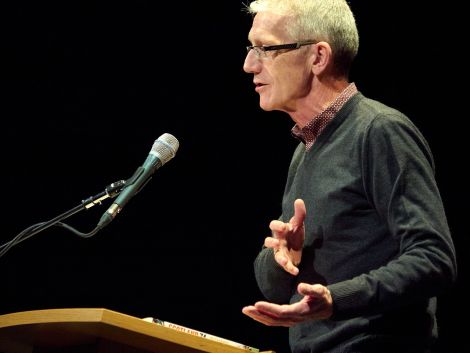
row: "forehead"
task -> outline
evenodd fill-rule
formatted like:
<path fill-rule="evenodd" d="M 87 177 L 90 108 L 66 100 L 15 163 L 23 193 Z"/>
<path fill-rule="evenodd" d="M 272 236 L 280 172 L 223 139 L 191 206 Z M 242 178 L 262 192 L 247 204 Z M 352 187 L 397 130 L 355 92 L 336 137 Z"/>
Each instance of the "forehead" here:
<path fill-rule="evenodd" d="M 249 33 L 248 38 L 252 43 L 261 42 L 267 42 L 271 41 L 273 42 L 282 41 L 288 39 L 288 36 L 286 32 L 286 27 L 289 17 L 285 15 L 280 15 L 275 13 L 269 12 L 260 12 L 255 15 L 253 21 L 252 26 Z"/>

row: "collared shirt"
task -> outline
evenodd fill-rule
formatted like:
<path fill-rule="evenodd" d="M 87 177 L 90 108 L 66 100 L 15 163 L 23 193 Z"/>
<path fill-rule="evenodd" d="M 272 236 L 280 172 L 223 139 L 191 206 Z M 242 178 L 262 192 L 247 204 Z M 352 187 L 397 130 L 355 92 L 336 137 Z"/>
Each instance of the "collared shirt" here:
<path fill-rule="evenodd" d="M 313 145 L 316 139 L 328 124 L 336 115 L 338 112 L 349 99 L 358 92 L 355 83 L 350 83 L 330 105 L 316 116 L 302 128 L 301 128 L 296 124 L 291 131 L 293 135 L 305 143 L 307 152 Z"/>

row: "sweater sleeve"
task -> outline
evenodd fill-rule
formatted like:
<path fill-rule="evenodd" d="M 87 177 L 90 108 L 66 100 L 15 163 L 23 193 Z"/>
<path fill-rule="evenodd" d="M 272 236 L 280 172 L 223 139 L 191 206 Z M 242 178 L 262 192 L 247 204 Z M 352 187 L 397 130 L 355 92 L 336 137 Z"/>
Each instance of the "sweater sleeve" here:
<path fill-rule="evenodd" d="M 256 280 L 261 291 L 265 298 L 269 301 L 280 304 L 287 303 L 291 297 L 292 287 L 294 276 L 285 271 L 275 260 L 272 249 L 268 248 L 263 248 L 256 258 L 254 263 Z"/>
<path fill-rule="evenodd" d="M 329 285 L 334 300 L 334 317 L 339 319 L 391 310 L 410 303 L 435 296 L 451 286 L 456 278 L 456 266 L 455 251 L 447 223 L 443 206 L 435 180 L 433 159 L 427 143 L 415 126 L 405 116 L 397 115 L 378 116 L 371 122 L 362 142 L 362 169 L 365 193 L 382 221 L 387 225 L 390 236 L 394 238 L 399 245 L 399 254 L 385 265 L 349 280 Z"/>
<path fill-rule="evenodd" d="M 287 272 L 275 261 L 273 252 L 271 249 L 263 247 L 263 248 L 256 258 L 254 264 L 255 277 L 259 288 L 265 298 L 269 301 L 281 304 L 289 302 L 292 293 L 295 277 Z M 302 155 L 305 150 L 305 146 L 301 143 L 299 143 L 294 153 L 290 163 L 288 175 L 284 193 L 285 195 L 290 187 L 298 165 L 299 165 Z M 278 219 L 284 222 L 287 222 L 289 218 L 285 215 L 281 215 Z"/>

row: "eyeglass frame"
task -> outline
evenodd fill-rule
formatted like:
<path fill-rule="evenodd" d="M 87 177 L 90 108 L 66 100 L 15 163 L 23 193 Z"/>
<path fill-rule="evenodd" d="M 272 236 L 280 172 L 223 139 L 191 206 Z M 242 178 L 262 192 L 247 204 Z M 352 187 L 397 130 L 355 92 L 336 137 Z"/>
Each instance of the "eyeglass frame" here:
<path fill-rule="evenodd" d="M 263 45 L 254 45 L 246 46 L 247 51 L 247 55 L 251 50 L 255 50 L 255 54 L 259 59 L 262 55 L 266 55 L 267 50 L 268 51 L 272 51 L 276 50 L 289 49 L 293 50 L 301 48 L 301 47 L 307 45 L 316 44 L 319 42 L 315 41 L 311 40 L 312 41 L 304 41 L 292 43 L 276 45 L 267 45 L 269 46 Z"/>

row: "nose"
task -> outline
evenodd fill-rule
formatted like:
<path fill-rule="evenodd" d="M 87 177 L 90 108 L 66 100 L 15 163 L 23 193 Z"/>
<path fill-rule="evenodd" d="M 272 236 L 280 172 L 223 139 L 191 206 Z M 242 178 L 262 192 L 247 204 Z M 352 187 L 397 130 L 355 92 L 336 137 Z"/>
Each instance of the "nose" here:
<path fill-rule="evenodd" d="M 261 68 L 261 64 L 254 51 L 255 50 L 249 50 L 247 53 L 243 66 L 243 70 L 247 73 L 250 73 L 255 74 L 260 72 Z"/>

